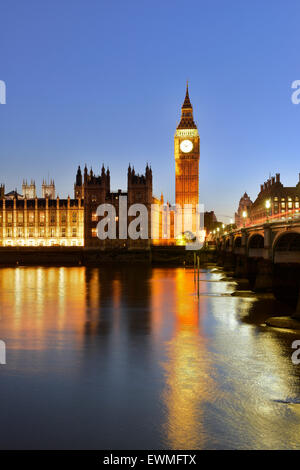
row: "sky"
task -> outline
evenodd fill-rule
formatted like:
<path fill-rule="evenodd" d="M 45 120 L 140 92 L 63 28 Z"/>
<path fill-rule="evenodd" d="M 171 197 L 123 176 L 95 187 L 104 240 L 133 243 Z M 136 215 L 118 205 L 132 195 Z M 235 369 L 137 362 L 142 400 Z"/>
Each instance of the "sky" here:
<path fill-rule="evenodd" d="M 174 166 L 174 135 L 184 97 L 187 78 L 196 121 L 200 135 L 200 200 L 207 210 L 214 210 L 220 220 L 229 221 L 237 207 L 240 198 L 246 190 L 254 201 L 262 183 L 278 171 L 285 186 L 293 186 L 298 182 L 300 143 L 300 106 L 292 103 L 292 81 L 300 79 L 299 28 L 300 2 L 295 0 L 226 0 L 192 0 L 186 1 L 170 0 L 71 0 L 0 0 L 0 79 L 6 82 L 6 105 L 0 105 L 0 182 L 5 183 L 6 191 L 17 188 L 20 192 L 23 178 L 35 180 L 39 191 L 43 178 L 54 178 L 59 197 L 73 196 L 73 187 L 77 166 L 85 164 L 100 173 L 102 162 L 110 168 L 112 189 L 126 189 L 128 164 L 134 165 L 136 171 L 143 172 L 147 162 L 152 165 L 154 194 L 164 193 L 166 199 L 174 201 L 175 185 Z"/>

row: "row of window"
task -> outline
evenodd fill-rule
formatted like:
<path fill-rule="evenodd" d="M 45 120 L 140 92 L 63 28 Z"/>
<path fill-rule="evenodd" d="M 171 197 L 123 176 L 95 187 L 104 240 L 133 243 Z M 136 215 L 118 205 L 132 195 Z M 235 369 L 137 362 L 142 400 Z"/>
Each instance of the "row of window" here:
<path fill-rule="evenodd" d="M 286 214 L 290 214 L 290 217 L 292 217 L 294 213 L 294 215 L 299 216 L 300 212 L 300 209 L 296 209 L 295 212 L 290 209 L 288 210 L 281 208 L 281 210 L 277 209 L 273 209 L 268 215 L 271 216 L 275 216 L 281 214 L 283 214 L 284 219 L 286 216 Z M 262 210 L 254 213 L 250 215 L 251 220 L 253 221 L 257 220 L 261 218 L 262 219 L 266 217 L 266 210 Z"/>
<path fill-rule="evenodd" d="M 280 197 L 274 197 L 274 201 L 279 201 L 279 200 L 283 201 L 288 200 L 286 201 L 291 201 L 294 199 L 291 197 L 286 197 L 288 198 L 283 197 L 279 198 Z M 299 201 L 299 197 L 297 196 L 295 196 L 295 201 Z"/>
<path fill-rule="evenodd" d="M 43 225 L 46 221 L 46 216 L 45 212 L 38 212 L 38 222 Z M 13 211 L 6 211 L 6 223 L 13 223 Z M 50 224 L 55 224 L 57 220 L 55 211 L 49 213 L 49 220 Z M 28 215 L 28 223 L 35 223 L 35 212 L 29 210 Z M 60 212 L 60 223 L 66 224 L 67 220 L 67 212 Z M 24 212 L 17 212 L 17 223 L 24 223 Z M 77 211 L 72 211 L 71 216 L 71 223 L 77 223 L 78 218 L 77 215 Z M 0 224 L 3 220 L 3 213 L 0 213 Z"/>
<path fill-rule="evenodd" d="M 299 203 L 297 200 L 294 204 L 294 207 L 292 201 L 288 201 L 287 203 L 285 202 L 281 202 L 280 205 L 281 208 L 284 209 L 288 208 L 289 209 L 293 209 L 293 206 L 295 209 L 299 209 Z M 278 208 L 279 206 L 279 202 L 274 202 L 274 208 Z"/>
<path fill-rule="evenodd" d="M 286 197 L 288 198 L 283 197 L 279 198 L 280 197 L 274 197 L 273 201 L 273 205 L 275 210 L 279 208 L 279 206 L 282 210 L 283 212 L 283 208 L 285 210 L 286 208 L 291 209 L 296 208 L 294 209 L 299 209 L 299 198 L 300 197 L 296 196 L 294 202 L 292 197 Z"/>

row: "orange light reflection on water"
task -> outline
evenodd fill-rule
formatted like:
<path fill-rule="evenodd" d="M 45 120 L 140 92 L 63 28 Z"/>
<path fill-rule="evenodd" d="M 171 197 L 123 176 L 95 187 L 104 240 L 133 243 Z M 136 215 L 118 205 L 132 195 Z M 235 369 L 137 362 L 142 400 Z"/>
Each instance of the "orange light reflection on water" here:
<path fill-rule="evenodd" d="M 208 366 L 209 362 L 206 347 L 207 339 L 204 334 L 201 325 L 205 311 L 206 297 L 198 297 L 195 292 L 194 278 L 192 271 L 178 269 L 172 271 L 175 275 L 175 281 L 172 285 L 172 291 L 169 296 L 171 309 L 175 314 L 174 330 L 171 338 L 167 343 L 167 359 L 163 364 L 166 377 L 166 382 L 163 397 L 166 410 L 166 421 L 164 426 L 167 439 L 167 447 L 174 449 L 185 449 L 202 448 L 205 435 L 203 427 L 202 410 L 201 404 L 209 400 L 210 391 L 215 385 Z"/>
<path fill-rule="evenodd" d="M 0 271 L 0 299 L 2 308 L 0 318 L 9 318 L 9 347 L 13 349 L 22 346 L 22 349 L 46 349 L 49 343 L 50 332 L 55 331 L 57 335 L 55 348 L 59 348 L 60 334 L 68 331 L 80 333 L 82 329 L 83 316 L 85 312 L 86 298 L 85 273 L 84 268 L 23 268 L 6 268 Z M 2 330 L 2 335 L 6 336 L 6 332 Z"/>

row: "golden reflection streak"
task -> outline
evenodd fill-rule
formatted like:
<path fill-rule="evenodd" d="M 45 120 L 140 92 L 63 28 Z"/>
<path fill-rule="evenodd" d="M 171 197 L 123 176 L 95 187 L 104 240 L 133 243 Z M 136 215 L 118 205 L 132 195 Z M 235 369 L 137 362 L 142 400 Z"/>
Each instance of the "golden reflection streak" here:
<path fill-rule="evenodd" d="M 0 292 L 6 295 L 1 294 L 2 312 L 2 318 L 6 316 L 12 318 L 10 332 L 11 338 L 8 338 L 10 348 L 19 348 L 21 343 L 23 349 L 48 349 L 51 331 L 56 330 L 62 333 L 68 331 L 77 334 L 76 340 L 82 339 L 82 325 L 85 318 L 86 294 L 85 275 L 85 267 L 71 268 L 52 268 L 21 267 L 0 269 Z M 61 347 L 59 335 L 57 343 L 51 345 L 57 349 Z M 68 310 L 73 314 L 67 315 Z"/>
<path fill-rule="evenodd" d="M 175 328 L 171 339 L 167 344 L 167 352 L 168 360 L 164 364 L 166 376 L 166 387 L 163 394 L 163 398 L 167 411 L 165 430 L 167 437 L 168 447 L 175 449 L 192 449 L 204 447 L 205 430 L 203 429 L 202 404 L 210 400 L 210 392 L 215 385 L 210 375 L 211 369 L 210 361 L 207 352 L 206 344 L 207 340 L 204 335 L 201 326 L 202 313 L 205 309 L 205 298 L 198 299 L 194 292 L 194 281 L 192 272 L 186 272 L 183 268 L 175 271 L 175 281 L 169 296 L 173 301 L 173 310 L 175 314 Z"/>

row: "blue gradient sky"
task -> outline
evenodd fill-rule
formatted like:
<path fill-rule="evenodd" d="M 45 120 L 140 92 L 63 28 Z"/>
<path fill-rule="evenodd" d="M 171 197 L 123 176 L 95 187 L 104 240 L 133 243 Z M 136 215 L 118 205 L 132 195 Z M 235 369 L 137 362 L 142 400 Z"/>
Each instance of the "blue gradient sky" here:
<path fill-rule="evenodd" d="M 271 173 L 280 172 L 285 185 L 294 185 L 298 181 L 300 144 L 299 134 L 300 107 L 291 103 L 291 82 L 300 78 L 299 31 L 300 2 L 291 0 L 237 1 L 142 1 L 61 0 L 43 1 L 1 0 L 0 51 L 0 78 L 7 84 L 7 105 L 0 105 L 0 180 L 5 182 L 7 191 L 17 187 L 20 191 L 23 178 L 34 178 L 39 186 L 43 177 L 54 177 L 59 196 L 73 195 L 73 184 L 77 165 L 86 163 L 99 170 L 103 162 L 110 165 L 112 189 L 126 188 L 127 165 L 130 161 L 138 171 L 143 170 L 147 161 L 153 166 L 154 192 L 174 200 L 174 175 L 173 138 L 185 92 L 186 78 L 190 83 L 190 95 L 201 138 L 200 177 L 200 199 L 208 210 L 214 209 L 218 215 L 232 215 L 243 192 L 247 190 L 252 198 L 256 197 L 260 185 Z"/>

